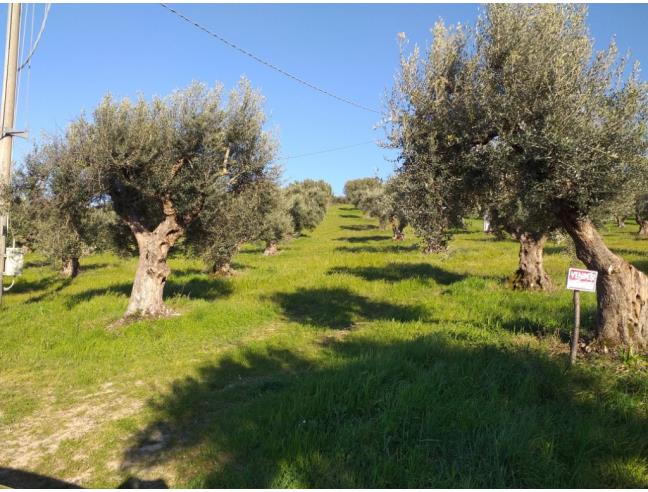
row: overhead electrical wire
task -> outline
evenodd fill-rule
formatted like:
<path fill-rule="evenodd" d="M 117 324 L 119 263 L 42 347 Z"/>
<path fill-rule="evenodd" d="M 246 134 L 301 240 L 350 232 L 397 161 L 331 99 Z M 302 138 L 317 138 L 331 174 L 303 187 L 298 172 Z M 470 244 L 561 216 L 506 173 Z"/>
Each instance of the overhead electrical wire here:
<path fill-rule="evenodd" d="M 307 153 L 295 155 L 289 155 L 276 160 L 288 160 L 300 158 L 310 156 L 327 153 L 338 151 L 365 145 L 371 144 L 375 144 L 377 141 L 371 140 L 372 141 L 367 141 L 349 145 L 345 146 L 328 149 Z"/>
<path fill-rule="evenodd" d="M 357 103 L 332 93 L 296 76 L 289 72 L 265 60 L 250 52 L 210 30 L 164 3 L 159 4 L 169 11 L 190 24 L 226 45 L 238 51 L 271 69 L 276 71 L 289 78 L 301 84 L 325 95 L 362 110 L 378 114 L 382 114 L 379 111 Z"/>
<path fill-rule="evenodd" d="M 28 65 L 38 46 L 40 40 L 45 28 L 48 18 L 49 12 L 51 8 L 51 4 L 46 4 L 45 7 L 43 18 L 39 32 L 37 35 L 33 45 L 31 48 L 30 52 L 23 63 L 19 66 L 18 71 L 22 70 L 26 65 Z"/>

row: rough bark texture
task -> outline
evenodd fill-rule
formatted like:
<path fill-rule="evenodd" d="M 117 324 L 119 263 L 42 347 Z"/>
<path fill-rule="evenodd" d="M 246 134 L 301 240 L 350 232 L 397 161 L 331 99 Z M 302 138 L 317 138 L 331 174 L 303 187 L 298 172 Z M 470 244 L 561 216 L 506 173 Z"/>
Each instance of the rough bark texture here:
<path fill-rule="evenodd" d="M 617 227 L 622 228 L 626 227 L 625 226 L 625 221 L 624 217 L 616 216 L 615 218 L 617 225 Z"/>
<path fill-rule="evenodd" d="M 518 239 L 520 243 L 519 260 L 519 264 L 518 269 L 515 273 L 512 284 L 514 289 L 525 290 L 549 290 L 553 287 L 549 275 L 545 272 L 543 262 L 543 250 L 547 239 L 546 235 L 527 233 L 518 234 Z"/>
<path fill-rule="evenodd" d="M 587 219 L 578 219 L 567 215 L 561 217 L 566 230 L 574 240 L 577 256 L 589 269 L 598 271 L 597 288 L 597 343 L 603 346 L 610 347 L 621 345 L 634 347 L 640 350 L 648 349 L 648 277 L 608 249 L 593 224 Z"/>
<path fill-rule="evenodd" d="M 393 235 L 392 239 L 396 241 L 402 241 L 406 238 L 403 231 L 405 227 L 398 218 L 392 218 L 390 221 L 392 229 Z"/>
<path fill-rule="evenodd" d="M 639 235 L 644 236 L 648 236 L 648 220 L 640 220 L 638 221 L 640 226 L 638 233 Z"/>
<path fill-rule="evenodd" d="M 176 313 L 165 305 L 163 299 L 163 292 L 166 281 L 170 273 L 170 269 L 167 264 L 167 258 L 169 250 L 185 230 L 179 225 L 174 215 L 169 214 L 161 224 L 151 233 L 137 224 L 129 223 L 137 240 L 139 252 L 139 261 L 125 317 L 139 316 L 148 317 L 170 316 Z"/>
<path fill-rule="evenodd" d="M 266 243 L 266 247 L 263 254 L 265 256 L 272 256 L 277 254 L 278 250 L 277 242 L 275 241 L 269 241 Z"/>
<path fill-rule="evenodd" d="M 80 268 L 79 259 L 75 257 L 64 260 L 60 273 L 61 276 L 67 278 L 75 278 L 79 274 Z"/>

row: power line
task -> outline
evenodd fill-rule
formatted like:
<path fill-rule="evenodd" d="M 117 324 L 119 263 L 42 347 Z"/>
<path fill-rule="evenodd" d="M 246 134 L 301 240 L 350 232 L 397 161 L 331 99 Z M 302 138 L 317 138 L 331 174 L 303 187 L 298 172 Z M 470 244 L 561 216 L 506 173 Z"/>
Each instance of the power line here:
<path fill-rule="evenodd" d="M 364 145 L 373 144 L 377 143 L 373 140 L 367 141 L 349 145 L 335 148 L 327 149 L 319 151 L 302 154 L 297 155 L 287 156 L 276 160 L 288 160 L 300 158 L 315 155 L 343 150 Z"/>
<path fill-rule="evenodd" d="M 51 4 L 45 4 L 44 14 L 40 29 L 35 41 L 30 52 L 24 62 L 18 67 L 18 71 L 22 70 L 30 61 L 36 50 L 46 25 L 50 9 L 51 9 Z"/>
<path fill-rule="evenodd" d="M 273 64 L 265 60 L 229 41 L 218 34 L 211 31 L 200 24 L 187 17 L 176 10 L 163 3 L 159 4 L 169 11 L 195 27 L 211 36 L 230 47 L 242 53 L 260 63 L 303 85 L 330 97 L 360 109 L 381 115 L 380 111 L 364 106 L 342 97 L 336 95 L 292 74 Z"/>

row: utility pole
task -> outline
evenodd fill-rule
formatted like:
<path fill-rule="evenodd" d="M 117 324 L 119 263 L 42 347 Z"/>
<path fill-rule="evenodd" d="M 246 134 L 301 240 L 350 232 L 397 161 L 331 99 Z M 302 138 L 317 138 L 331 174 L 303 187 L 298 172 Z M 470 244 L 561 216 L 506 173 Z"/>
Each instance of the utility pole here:
<path fill-rule="evenodd" d="M 1 109 L 2 125 L 0 129 L 0 185 L 3 189 L 10 184 L 11 174 L 13 136 L 16 132 L 14 126 L 18 64 L 19 40 L 19 34 L 21 7 L 20 3 L 9 3 L 8 7 L 5 59 L 2 94 L 2 105 Z M 8 231 L 8 211 L 3 203 L 0 218 L 0 302 L 3 294 L 3 277 L 5 266 L 7 237 Z"/>

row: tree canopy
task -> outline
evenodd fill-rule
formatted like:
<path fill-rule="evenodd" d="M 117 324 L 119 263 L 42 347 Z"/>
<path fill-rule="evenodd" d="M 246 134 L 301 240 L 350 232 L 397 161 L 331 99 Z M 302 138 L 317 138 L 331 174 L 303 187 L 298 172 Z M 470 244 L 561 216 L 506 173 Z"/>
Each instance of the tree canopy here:
<path fill-rule="evenodd" d="M 125 99 L 117 103 L 108 95 L 97 108 L 90 119 L 82 116 L 70 125 L 65 137 L 73 158 L 70 163 L 76 177 L 92 183 L 92 198 L 108 200 L 120 218 L 130 229 L 138 246 L 140 259 L 126 315 L 165 315 L 171 312 L 163 303 L 163 288 L 170 271 L 166 261 L 169 250 L 205 210 L 205 204 L 216 202 L 229 194 L 239 193 L 255 182 L 265 180 L 273 168 L 271 164 L 275 153 L 275 141 L 263 128 L 265 117 L 261 109 L 262 97 L 243 79 L 224 104 L 220 85 L 210 89 L 204 84 L 195 83 L 164 98 L 155 97 L 149 103 L 142 98 L 135 102 Z"/>
<path fill-rule="evenodd" d="M 441 22 L 434 27 L 434 41 L 424 58 L 416 47 L 410 56 L 402 55 L 400 73 L 390 101 L 389 134 L 391 145 L 399 150 L 400 172 L 410 187 L 411 219 L 416 228 L 426 226 L 439 236 L 481 197 L 502 193 L 510 204 L 518 203 L 535 217 L 548 217 L 551 225 L 561 225 L 574 239 L 578 256 L 589 268 L 599 271 L 599 338 L 606 343 L 648 344 L 648 312 L 635 313 L 631 299 L 648 297 L 645 277 L 607 249 L 592 224 L 592 216 L 607 202 L 615 201 L 628 181 L 646 173 L 648 94 L 646 84 L 640 81 L 636 64 L 626 78 L 627 57 L 619 58 L 614 43 L 604 52 L 595 52 L 586 24 L 586 7 L 565 5 L 497 4 L 488 7 L 473 29 L 446 28 Z"/>

